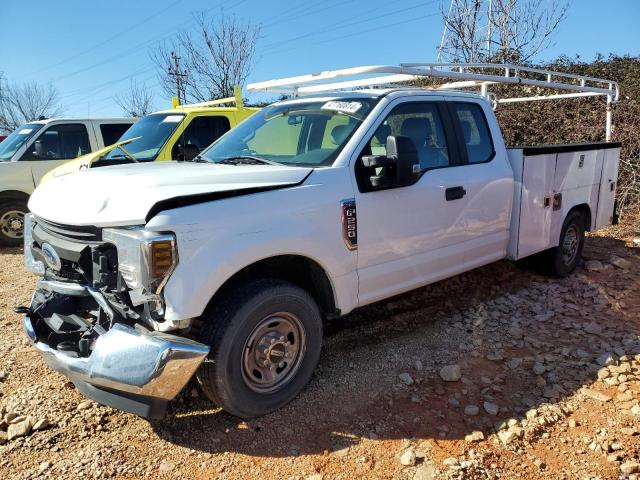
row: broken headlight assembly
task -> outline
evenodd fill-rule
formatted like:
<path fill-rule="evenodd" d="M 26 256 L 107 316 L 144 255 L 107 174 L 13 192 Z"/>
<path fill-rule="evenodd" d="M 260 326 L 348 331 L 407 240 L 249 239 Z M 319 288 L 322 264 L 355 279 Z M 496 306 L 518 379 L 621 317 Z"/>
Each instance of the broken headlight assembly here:
<path fill-rule="evenodd" d="M 103 230 L 103 240 L 116 246 L 118 257 L 118 269 L 123 280 L 131 290 L 130 294 L 133 305 L 151 301 L 162 304 L 161 293 L 166 281 L 177 266 L 178 260 L 175 235 L 168 233 L 149 232 L 140 228 L 115 228 Z"/>

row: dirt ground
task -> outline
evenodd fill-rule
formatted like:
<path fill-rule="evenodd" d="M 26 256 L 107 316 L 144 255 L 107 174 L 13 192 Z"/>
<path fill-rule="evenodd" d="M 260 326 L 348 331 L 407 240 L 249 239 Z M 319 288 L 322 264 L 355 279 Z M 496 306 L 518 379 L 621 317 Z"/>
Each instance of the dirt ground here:
<path fill-rule="evenodd" d="M 640 244 L 640 223 L 630 222 L 589 237 L 585 250 L 586 264 L 567 280 L 545 278 L 503 261 L 367 308 L 326 326 L 323 355 L 312 382 L 298 398 L 282 410 L 251 422 L 243 422 L 213 407 L 190 385 L 172 405 L 166 419 L 152 422 L 87 401 L 61 376 L 48 369 L 24 337 L 19 316 L 11 311 L 15 305 L 28 304 L 35 278 L 23 273 L 21 249 L 0 249 L 0 418 L 0 478 L 122 478 L 319 479 L 388 478 L 424 480 L 445 478 L 478 479 L 599 479 L 640 478 Z M 7 423 L 35 425 L 38 430 L 6 441 Z"/>

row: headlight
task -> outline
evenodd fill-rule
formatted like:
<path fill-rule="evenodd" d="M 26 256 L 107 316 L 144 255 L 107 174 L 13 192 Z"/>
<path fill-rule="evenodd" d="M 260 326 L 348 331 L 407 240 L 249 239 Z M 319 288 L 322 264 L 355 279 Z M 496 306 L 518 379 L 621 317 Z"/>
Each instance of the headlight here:
<path fill-rule="evenodd" d="M 142 229 L 103 229 L 103 240 L 112 243 L 116 246 L 118 255 L 118 269 L 127 286 L 133 290 L 142 290 L 147 294 L 159 294 L 162 288 L 175 268 L 178 261 L 175 236 L 171 234 L 149 232 Z"/>
<path fill-rule="evenodd" d="M 45 272 L 45 267 L 43 262 L 35 259 L 32 251 L 33 239 L 32 232 L 33 214 L 30 213 L 25 215 L 24 220 L 24 233 L 23 237 L 24 243 L 24 266 L 26 271 L 41 276 L 43 276 Z"/>

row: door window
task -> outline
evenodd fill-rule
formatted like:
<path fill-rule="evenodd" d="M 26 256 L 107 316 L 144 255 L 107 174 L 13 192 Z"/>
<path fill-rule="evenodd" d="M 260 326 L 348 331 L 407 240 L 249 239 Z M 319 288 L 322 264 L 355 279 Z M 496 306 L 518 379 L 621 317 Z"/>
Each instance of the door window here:
<path fill-rule="evenodd" d="M 91 151 L 88 133 L 85 125 L 81 124 L 67 124 L 65 125 L 55 125 L 48 128 L 36 141 L 41 142 L 42 148 L 42 155 L 36 155 L 35 142 L 22 157 L 21 160 L 53 160 L 72 159 L 90 152 Z"/>
<path fill-rule="evenodd" d="M 436 104 L 432 102 L 422 103 L 405 103 L 395 107 L 376 131 L 370 141 L 366 150 L 363 154 L 386 155 L 386 140 L 388 136 L 405 136 L 411 139 L 417 151 L 422 170 L 449 166 L 449 154 L 445 134 Z"/>
<path fill-rule="evenodd" d="M 117 142 L 124 133 L 124 132 L 128 130 L 131 125 L 126 123 L 108 124 L 100 124 L 100 129 L 103 140 L 104 146 L 108 146 L 113 144 Z"/>
<path fill-rule="evenodd" d="M 181 159 L 181 148 L 187 146 L 200 152 L 216 140 L 225 133 L 230 130 L 230 123 L 227 117 L 223 116 L 201 116 L 193 119 L 187 127 L 172 150 L 172 158 L 177 159 Z"/>
<path fill-rule="evenodd" d="M 467 152 L 468 163 L 482 163 L 493 159 L 494 150 L 486 119 L 479 105 L 472 103 L 453 103 L 452 106 L 455 113 L 455 118 L 458 122 L 462 133 Z"/>

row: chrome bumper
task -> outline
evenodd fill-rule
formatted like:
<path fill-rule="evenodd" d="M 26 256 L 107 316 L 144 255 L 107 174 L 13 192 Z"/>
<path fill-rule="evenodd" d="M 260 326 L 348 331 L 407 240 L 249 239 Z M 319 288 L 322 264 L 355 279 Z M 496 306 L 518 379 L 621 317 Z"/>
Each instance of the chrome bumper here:
<path fill-rule="evenodd" d="M 55 350 L 38 340 L 30 316 L 25 316 L 22 321 L 25 332 L 50 367 L 71 379 L 82 392 L 100 402 L 144 416 L 155 416 L 146 414 L 142 411 L 130 408 L 118 402 L 119 392 L 139 397 L 149 401 L 154 400 L 167 401 L 173 399 L 187 383 L 209 352 L 207 346 L 188 339 L 159 332 L 143 331 L 118 323 L 96 340 L 92 353 L 86 358 L 72 356 L 65 352 Z M 105 394 L 116 399 L 109 400 L 90 386 L 106 390 Z"/>

